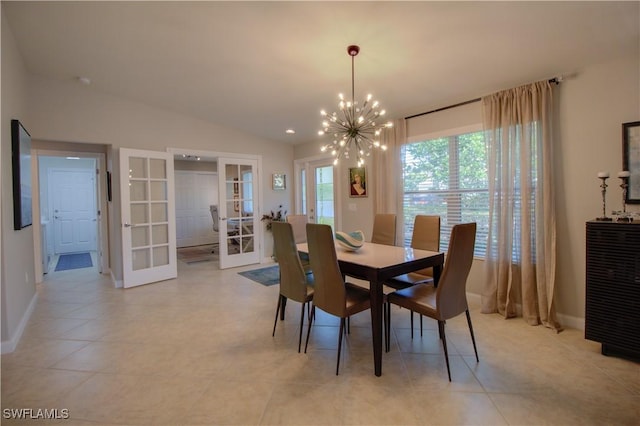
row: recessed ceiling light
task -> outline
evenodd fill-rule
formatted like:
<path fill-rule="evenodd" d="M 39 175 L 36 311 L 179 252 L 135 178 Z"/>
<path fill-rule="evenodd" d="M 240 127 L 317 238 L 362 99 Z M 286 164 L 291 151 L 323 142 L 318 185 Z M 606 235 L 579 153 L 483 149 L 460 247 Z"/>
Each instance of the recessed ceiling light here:
<path fill-rule="evenodd" d="M 294 134 L 296 133 L 294 129 L 288 128 L 290 129 L 286 129 L 285 133 L 290 134 Z"/>
<path fill-rule="evenodd" d="M 83 76 L 80 76 L 77 78 L 80 83 L 84 85 L 90 85 L 91 83 L 91 79 L 87 77 Z"/>

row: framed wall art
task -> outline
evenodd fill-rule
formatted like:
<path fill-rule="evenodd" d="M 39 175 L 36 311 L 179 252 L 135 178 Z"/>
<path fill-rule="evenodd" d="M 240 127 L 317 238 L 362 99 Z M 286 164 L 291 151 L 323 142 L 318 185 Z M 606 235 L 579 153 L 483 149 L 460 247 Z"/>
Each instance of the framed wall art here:
<path fill-rule="evenodd" d="M 31 139 L 30 135 L 19 121 L 14 119 L 11 123 L 12 147 L 13 198 L 14 216 L 14 229 L 19 230 L 32 225 L 32 193 L 31 170 Z"/>
<path fill-rule="evenodd" d="M 629 171 L 630 175 L 628 179 L 628 187 L 626 195 L 626 203 L 631 204 L 640 204 L 640 121 L 623 123 L 623 170 Z"/>
<path fill-rule="evenodd" d="M 353 168 L 349 168 L 349 191 L 350 197 L 367 197 L 366 176 L 366 169 L 363 167 L 357 167 Z"/>
<path fill-rule="evenodd" d="M 286 188 L 286 175 L 283 173 L 273 173 L 272 180 L 273 190 L 285 190 Z"/>

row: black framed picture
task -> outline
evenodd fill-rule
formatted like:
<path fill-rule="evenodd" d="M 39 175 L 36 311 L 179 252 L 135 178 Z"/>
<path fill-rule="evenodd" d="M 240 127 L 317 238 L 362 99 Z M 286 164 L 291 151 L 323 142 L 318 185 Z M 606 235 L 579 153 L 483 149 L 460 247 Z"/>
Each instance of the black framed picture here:
<path fill-rule="evenodd" d="M 14 211 L 14 229 L 19 230 L 32 225 L 32 193 L 31 170 L 31 139 L 30 135 L 19 121 L 20 120 L 11 120 L 12 152 L 13 197 Z"/>
<path fill-rule="evenodd" d="M 640 121 L 623 123 L 623 167 L 624 171 L 628 171 L 630 175 L 628 179 L 628 187 L 626 195 L 626 203 L 631 204 L 640 204 Z"/>

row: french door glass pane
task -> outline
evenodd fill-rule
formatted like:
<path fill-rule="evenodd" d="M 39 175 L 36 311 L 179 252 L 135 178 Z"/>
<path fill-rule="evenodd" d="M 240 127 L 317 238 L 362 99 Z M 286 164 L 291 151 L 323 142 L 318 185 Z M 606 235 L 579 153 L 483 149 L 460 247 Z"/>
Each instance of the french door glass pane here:
<path fill-rule="evenodd" d="M 323 167 L 317 167 L 315 170 L 316 180 L 315 178 L 316 186 L 316 223 L 323 224 L 327 224 L 333 227 L 335 223 L 334 212 L 334 193 L 333 170 L 333 166 L 325 166 Z"/>

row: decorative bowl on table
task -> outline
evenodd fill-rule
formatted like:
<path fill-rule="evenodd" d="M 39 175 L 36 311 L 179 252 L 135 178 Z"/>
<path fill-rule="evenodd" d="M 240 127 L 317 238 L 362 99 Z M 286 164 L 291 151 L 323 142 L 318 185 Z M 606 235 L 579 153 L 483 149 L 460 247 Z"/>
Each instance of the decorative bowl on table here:
<path fill-rule="evenodd" d="M 355 251 L 361 248 L 364 242 L 364 235 L 362 231 L 358 230 L 357 231 L 349 232 L 336 231 L 335 238 L 339 245 L 346 250 L 351 251 Z"/>

